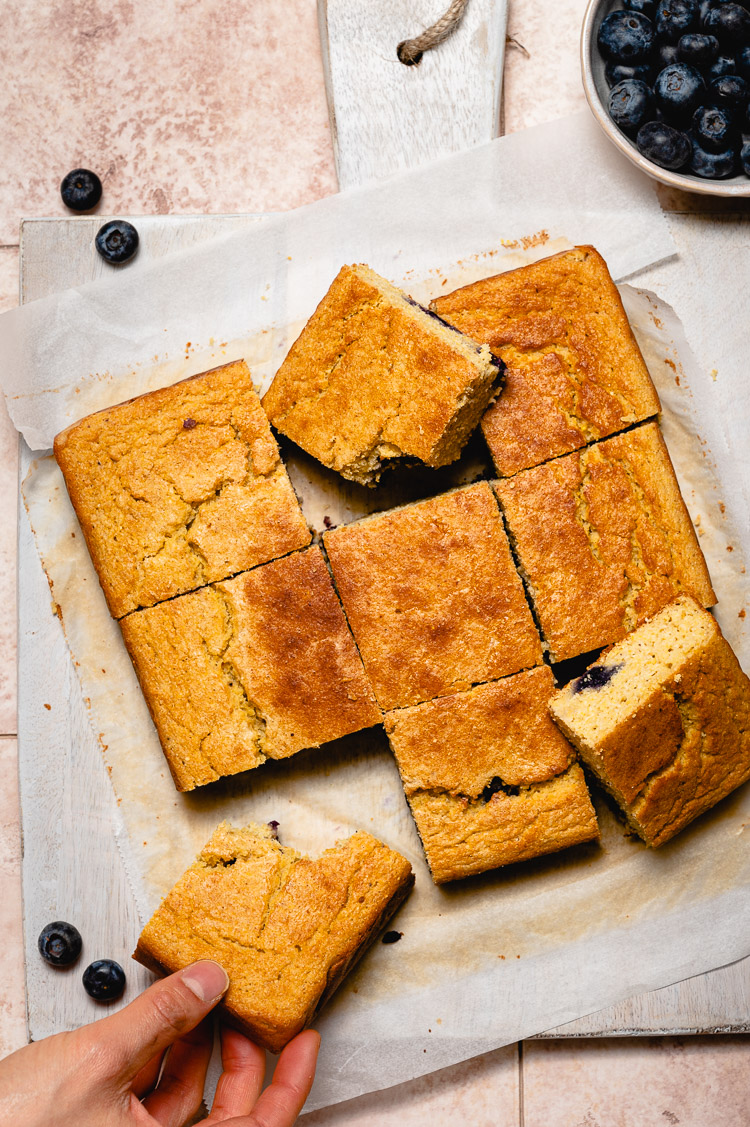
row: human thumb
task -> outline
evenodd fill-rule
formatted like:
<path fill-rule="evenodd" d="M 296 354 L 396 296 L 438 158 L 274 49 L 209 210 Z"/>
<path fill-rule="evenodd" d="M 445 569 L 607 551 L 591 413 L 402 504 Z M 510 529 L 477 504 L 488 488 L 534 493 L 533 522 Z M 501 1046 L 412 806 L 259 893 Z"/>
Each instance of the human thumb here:
<path fill-rule="evenodd" d="M 111 1065 L 123 1079 L 130 1080 L 154 1057 L 196 1026 L 219 1001 L 229 986 L 229 977 L 217 962 L 201 960 L 157 982 L 121 1011 L 96 1023 L 98 1043 L 107 1051 Z"/>

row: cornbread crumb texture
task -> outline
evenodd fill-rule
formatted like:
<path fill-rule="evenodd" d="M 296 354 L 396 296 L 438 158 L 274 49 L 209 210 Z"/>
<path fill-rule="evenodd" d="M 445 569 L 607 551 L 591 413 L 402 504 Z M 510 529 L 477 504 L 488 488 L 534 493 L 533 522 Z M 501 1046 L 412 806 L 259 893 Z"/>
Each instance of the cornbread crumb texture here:
<path fill-rule="evenodd" d="M 57 436 L 54 450 L 112 614 L 117 617 L 260 564 L 308 544 L 311 537 L 244 361 L 230 364 L 87 417 Z"/>
<path fill-rule="evenodd" d="M 435 300 L 432 307 L 446 320 L 479 341 L 486 342 L 507 365 L 503 392 L 482 418 L 482 428 L 499 475 L 507 476 L 624 429 L 659 412 L 660 403 L 606 264 L 592 246 L 581 246 L 535 263 L 472 284 Z"/>
<path fill-rule="evenodd" d="M 285 359 L 262 403 L 274 426 L 325 465 L 352 480 L 373 486 L 379 478 L 385 461 L 403 456 L 415 457 L 434 467 L 454 462 L 490 400 L 500 371 L 488 347 L 479 346 L 435 319 L 366 266 L 344 266 Z"/>
<path fill-rule="evenodd" d="M 240 830 L 222 822 L 197 859 L 168 894 L 142 932 L 133 958 L 160 973 L 172 973 L 199 959 L 215 959 L 227 970 L 231 985 L 220 1007 L 231 1021 L 261 1046 L 275 1053 L 308 1024 L 406 896 L 414 881 L 410 865 L 402 856 L 365 832 L 358 832 L 313 860 L 273 841 L 267 828 L 252 825 Z"/>
<path fill-rule="evenodd" d="M 683 595 L 606 652 L 588 672 L 555 695 L 551 703 L 552 715 L 624 811 L 632 828 L 651 846 L 660 846 L 750 777 L 750 683 L 711 614 L 691 598 Z"/>
<path fill-rule="evenodd" d="M 551 721 L 547 704 L 556 687 L 549 666 L 541 666 L 464 692 L 386 714 L 386 727 L 435 882 L 441 883 L 568 847 L 598 837 L 596 817 L 573 749 Z"/>
<path fill-rule="evenodd" d="M 371 517 L 326 533 L 324 542 L 342 602 L 380 706 L 387 709 L 406 706 L 536 665 L 542 660 L 541 643 L 513 563 L 498 506 L 488 483 L 480 483 Z"/>
<path fill-rule="evenodd" d="M 268 758 L 280 759 L 382 721 L 380 713 L 333 587 L 320 548 L 314 547 L 143 611 L 137 611 L 121 620 L 122 631 L 178 790 L 189 790 L 224 776 L 256 767 Z"/>
<path fill-rule="evenodd" d="M 679 594 L 689 593 L 706 606 L 716 601 L 708 572 L 657 423 L 651 422 L 495 484 L 538 621 L 555 662 L 616 641 Z"/>

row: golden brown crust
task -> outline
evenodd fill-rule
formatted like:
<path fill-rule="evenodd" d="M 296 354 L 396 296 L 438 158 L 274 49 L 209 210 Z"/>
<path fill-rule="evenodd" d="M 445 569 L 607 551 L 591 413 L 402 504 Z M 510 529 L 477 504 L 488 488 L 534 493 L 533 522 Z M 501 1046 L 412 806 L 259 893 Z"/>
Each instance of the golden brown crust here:
<path fill-rule="evenodd" d="M 326 533 L 324 542 L 344 608 L 381 707 L 391 709 L 427 700 L 540 663 L 542 657 L 541 644 L 512 561 L 499 510 L 488 483 L 480 483 L 371 517 Z"/>
<path fill-rule="evenodd" d="M 495 486 L 552 661 L 563 660 L 615 641 L 684 590 L 707 606 L 716 602 L 705 563 L 657 423 L 652 422 L 499 482 Z"/>
<path fill-rule="evenodd" d="M 84 418 L 55 437 L 55 452 L 113 617 L 118 617 L 252 567 L 310 543 L 310 535 L 244 361 L 237 361 Z"/>
<path fill-rule="evenodd" d="M 121 620 L 121 628 L 177 787 L 186 790 L 261 764 L 267 758 L 281 759 L 381 721 L 381 716 L 333 587 L 320 548 L 314 547 L 267 564 L 229 580 L 132 614 Z"/>
<path fill-rule="evenodd" d="M 503 392 L 482 418 L 482 428 L 499 475 L 508 476 L 623 429 L 660 411 L 659 401 L 613 281 L 601 256 L 591 246 L 581 246 L 518 269 L 476 282 L 435 300 L 431 306 L 445 319 L 475 339 L 487 343 L 507 365 Z"/>
<path fill-rule="evenodd" d="M 609 679 L 597 689 L 573 682 L 553 698 L 550 705 L 553 716 L 599 778 L 620 804 L 634 830 L 651 846 L 661 845 L 750 777 L 750 683 L 712 616 L 690 597 L 680 597 L 600 657 L 593 669 L 606 668 Z"/>
<path fill-rule="evenodd" d="M 377 482 L 385 460 L 404 455 L 418 458 L 432 467 L 455 461 L 491 398 L 499 374 L 488 348 L 481 348 L 440 324 L 366 266 L 344 266 L 290 351 L 262 402 L 272 424 L 322 463 L 351 479 L 371 486 Z"/>
<path fill-rule="evenodd" d="M 384 722 L 435 882 L 441 883 L 567 847 L 599 836 L 596 819 L 580 768 L 572 769 L 576 752 L 551 721 L 547 706 L 556 686 L 550 668 L 545 665 L 457 694 L 387 714 Z"/>
<path fill-rule="evenodd" d="M 581 767 L 575 762 L 563 773 L 545 782 L 532 784 L 516 794 L 494 793 L 488 801 L 474 801 L 445 793 L 417 792 L 409 801 L 425 850 L 435 883 L 441 884 L 509 864 L 523 861 L 598 838 L 599 830 Z"/>
<path fill-rule="evenodd" d="M 394 751 L 407 795 L 419 790 L 444 790 L 454 795 L 477 797 L 495 777 L 507 785 L 517 786 L 544 781 L 566 770 L 575 757 L 574 750 L 549 718 L 547 705 L 556 688 L 550 666 L 544 665 L 458 693 L 387 713 L 385 727 Z"/>
<path fill-rule="evenodd" d="M 262 1046 L 275 1053 L 308 1024 L 406 896 L 413 883 L 411 867 L 403 857 L 362 830 L 326 851 L 314 861 L 272 840 L 264 827 L 250 826 L 240 830 L 222 823 L 198 858 L 169 893 L 142 932 L 133 958 L 159 973 L 172 973 L 199 959 L 213 959 L 225 966 L 231 985 L 220 1008 L 231 1022 Z"/>

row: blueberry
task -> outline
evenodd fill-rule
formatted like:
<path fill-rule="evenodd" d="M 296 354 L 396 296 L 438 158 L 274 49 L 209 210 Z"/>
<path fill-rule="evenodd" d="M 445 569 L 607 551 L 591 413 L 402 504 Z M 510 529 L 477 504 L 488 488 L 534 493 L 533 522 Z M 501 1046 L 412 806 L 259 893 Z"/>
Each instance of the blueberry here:
<path fill-rule="evenodd" d="M 697 33 L 690 33 L 681 37 L 677 45 L 679 60 L 700 69 L 710 66 L 718 56 L 719 50 L 719 42 L 715 36 Z"/>
<path fill-rule="evenodd" d="M 576 694 L 586 689 L 598 690 L 607 684 L 618 671 L 623 668 L 623 663 L 617 663 L 613 665 L 595 665 L 590 668 L 580 677 L 572 683 L 572 692 Z"/>
<path fill-rule="evenodd" d="M 134 256 L 139 244 L 138 232 L 133 225 L 123 220 L 114 220 L 103 225 L 97 233 L 95 239 L 95 245 L 98 252 L 105 260 L 117 264 L 124 263 Z"/>
<path fill-rule="evenodd" d="M 740 161 L 744 171 L 747 176 L 750 176 L 750 141 L 746 141 L 743 145 L 740 151 Z"/>
<path fill-rule="evenodd" d="M 739 141 L 739 133 L 735 115 L 723 107 L 701 106 L 695 112 L 693 116 L 693 130 L 696 140 L 700 147 L 708 151 L 719 153 L 731 148 L 736 148 Z"/>
<path fill-rule="evenodd" d="M 657 106 L 669 120 L 684 120 L 690 116 L 701 101 L 705 92 L 705 82 L 698 71 L 684 63 L 676 63 L 664 68 L 658 75 L 654 84 L 654 95 Z"/>
<path fill-rule="evenodd" d="M 726 74 L 735 74 L 738 70 L 737 62 L 733 56 L 720 54 L 715 60 L 710 67 L 706 68 L 705 75 L 706 79 L 710 81 L 713 78 L 719 77 Z"/>
<path fill-rule="evenodd" d="M 648 63 L 629 65 L 608 61 L 605 67 L 605 77 L 609 86 L 612 87 L 627 79 L 638 79 L 648 84 L 652 81 L 654 74 L 654 67 Z"/>
<path fill-rule="evenodd" d="M 750 92 L 747 82 L 741 77 L 737 75 L 723 75 L 712 80 L 708 86 L 709 99 L 713 105 L 727 107 L 739 112 L 747 103 Z"/>
<path fill-rule="evenodd" d="M 78 930 L 72 925 L 63 921 L 55 921 L 45 926 L 38 938 L 38 949 L 44 959 L 55 966 L 67 966 L 73 963 L 79 957 L 82 947 L 82 938 Z"/>
<path fill-rule="evenodd" d="M 717 37 L 721 45 L 733 50 L 750 41 L 750 13 L 736 3 L 723 3 L 709 11 L 704 22 L 704 29 Z"/>
<path fill-rule="evenodd" d="M 677 170 L 684 166 L 691 157 L 692 145 L 687 135 L 664 122 L 652 121 L 643 125 L 638 133 L 636 143 L 639 150 L 645 157 L 662 167 L 671 170 Z"/>
<path fill-rule="evenodd" d="M 91 963 L 84 972 L 82 978 L 84 988 L 91 997 L 99 1001 L 113 1001 L 120 997 L 124 990 L 126 982 L 125 974 L 122 968 L 117 962 L 107 959 L 100 959 Z"/>
<path fill-rule="evenodd" d="M 102 194 L 102 185 L 100 179 L 94 172 L 84 169 L 75 169 L 67 174 L 62 181 L 60 187 L 61 196 L 64 204 L 72 210 L 81 212 L 93 209 L 100 201 Z"/>
<path fill-rule="evenodd" d="M 679 62 L 679 54 L 677 44 L 664 43 L 658 45 L 656 53 L 659 71 L 665 67 Z"/>
<path fill-rule="evenodd" d="M 600 52 L 604 59 L 627 64 L 632 64 L 645 61 L 650 53 L 654 42 L 653 25 L 647 17 L 638 13 L 625 10 L 616 10 L 608 15 L 603 21 L 600 27 L 597 40 Z"/>
<path fill-rule="evenodd" d="M 658 40 L 676 44 L 681 36 L 695 29 L 698 23 L 698 7 L 697 0 L 660 0 L 657 9 L 655 20 L 655 29 Z"/>
<path fill-rule="evenodd" d="M 609 113 L 615 124 L 626 134 L 635 135 L 642 124 L 653 117 L 654 101 L 651 90 L 645 82 L 635 79 L 626 79 L 612 89 L 609 99 Z"/>
<path fill-rule="evenodd" d="M 652 20 L 655 16 L 657 0 L 624 0 L 624 6 L 627 10 L 639 13 Z"/>
<path fill-rule="evenodd" d="M 707 152 L 697 142 L 693 141 L 690 163 L 690 170 L 700 177 L 708 179 L 725 179 L 732 176 L 736 173 L 736 160 L 735 151 L 732 147 L 721 153 Z"/>
<path fill-rule="evenodd" d="M 745 45 L 736 54 L 736 73 L 750 82 L 750 45 Z"/>

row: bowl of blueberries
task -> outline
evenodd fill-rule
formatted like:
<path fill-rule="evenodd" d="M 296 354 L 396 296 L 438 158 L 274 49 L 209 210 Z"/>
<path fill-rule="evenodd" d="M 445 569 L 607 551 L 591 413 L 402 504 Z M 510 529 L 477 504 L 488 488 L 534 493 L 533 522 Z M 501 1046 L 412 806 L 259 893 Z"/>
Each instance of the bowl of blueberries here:
<path fill-rule="evenodd" d="M 733 197 L 750 197 L 750 0 L 589 0 L 582 29 L 581 56 L 584 91 L 596 119 L 611 141 L 639 168 L 665 184 L 690 192 Z"/>

